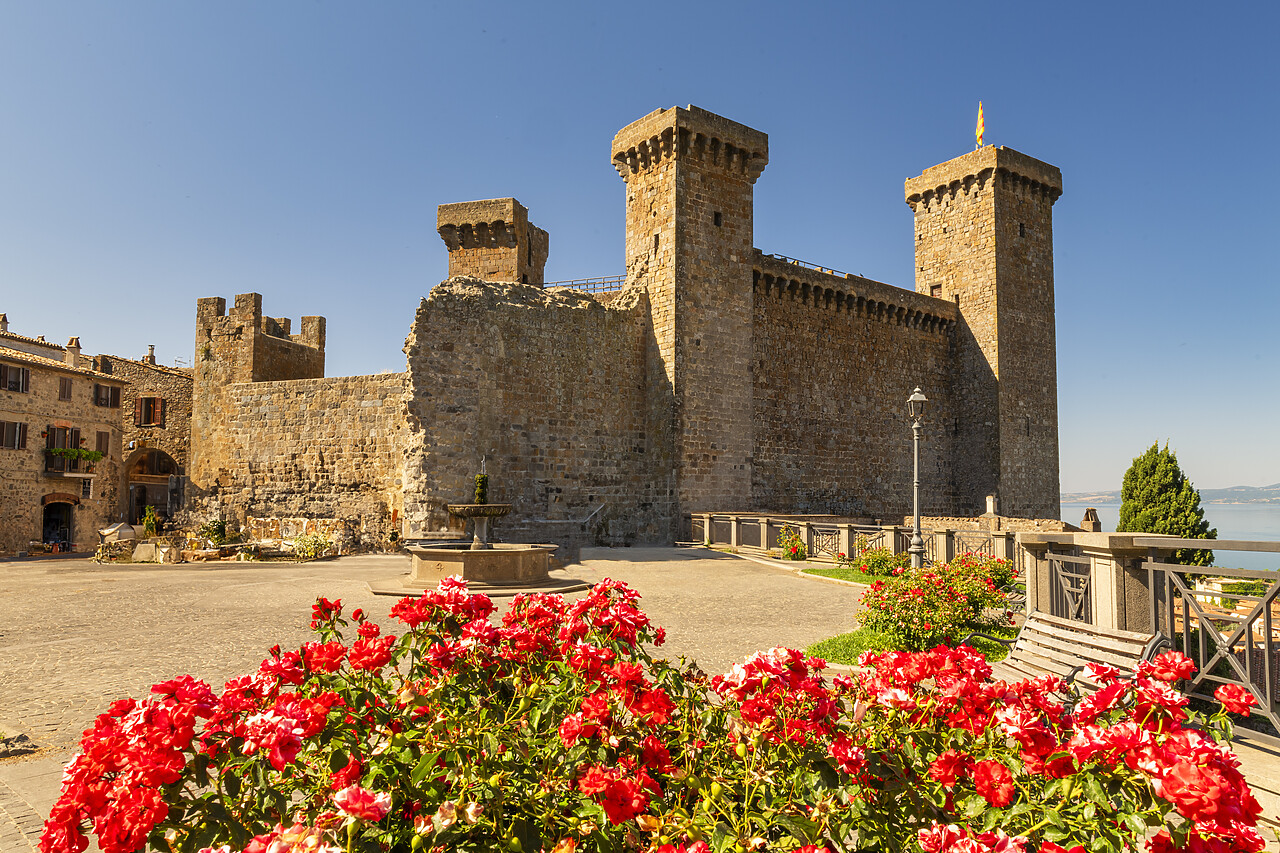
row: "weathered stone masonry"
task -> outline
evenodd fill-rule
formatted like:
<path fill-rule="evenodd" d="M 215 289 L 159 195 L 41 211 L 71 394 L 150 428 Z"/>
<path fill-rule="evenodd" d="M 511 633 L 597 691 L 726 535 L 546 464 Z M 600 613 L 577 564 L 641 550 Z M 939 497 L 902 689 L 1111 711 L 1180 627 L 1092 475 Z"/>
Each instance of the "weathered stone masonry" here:
<path fill-rule="evenodd" d="M 918 384 L 931 398 L 922 461 L 926 513 L 975 516 L 995 494 L 1007 515 L 1056 517 L 1058 508 L 1051 209 L 1062 188 L 1058 169 L 1008 149 L 984 148 L 928 170 L 905 184 L 916 222 L 917 292 L 780 260 L 753 248 L 753 187 L 769 160 L 767 135 L 696 107 L 658 110 L 618 132 L 610 159 L 626 183 L 626 285 L 606 298 L 540 286 L 549 241 L 514 198 L 441 206 L 438 228 L 450 251 L 450 277 L 422 301 L 406 343 L 407 373 L 323 380 L 323 318 L 303 318 L 303 335 L 290 337 L 288 321 L 263 317 L 257 294 L 240 295 L 229 315 L 221 298 L 199 301 L 191 479 L 208 507 L 232 507 L 237 514 L 373 517 L 371 538 L 393 527 L 411 538 L 449 526 L 445 504 L 467 500 L 483 457 L 491 475 L 492 499 L 516 505 L 499 532 L 513 540 L 671 541 L 684 513 L 703 511 L 807 512 L 890 518 L 910 507 L 911 447 L 904 400 Z"/>

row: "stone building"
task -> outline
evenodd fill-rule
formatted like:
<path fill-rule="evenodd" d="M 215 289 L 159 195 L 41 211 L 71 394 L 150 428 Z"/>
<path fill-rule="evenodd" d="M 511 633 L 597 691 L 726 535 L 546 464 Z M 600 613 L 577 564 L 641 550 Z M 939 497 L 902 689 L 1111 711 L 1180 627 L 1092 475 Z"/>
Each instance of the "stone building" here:
<path fill-rule="evenodd" d="M 123 458 L 121 490 L 125 520 L 133 524 L 141 523 L 147 506 L 152 506 L 162 520 L 172 519 L 182 510 L 184 499 L 182 484 L 189 458 L 192 397 L 192 378 L 190 369 L 157 364 L 154 347 L 150 346 L 142 359 L 134 360 L 112 355 L 101 355 L 94 358 L 94 366 L 97 371 L 125 379 L 129 384 L 126 399 L 122 400 Z"/>
<path fill-rule="evenodd" d="M 11 555 L 45 545 L 84 550 L 98 544 L 97 529 L 120 518 L 121 427 L 120 406 L 129 385 L 124 379 L 94 370 L 89 359 L 82 357 L 79 338 L 72 337 L 64 347 L 9 331 L 8 317 L 0 313 L 0 554 Z"/>
<path fill-rule="evenodd" d="M 763 511 L 888 518 L 910 507 L 911 446 L 904 401 L 918 384 L 931 399 L 921 465 L 926 514 L 977 516 L 993 494 L 1009 517 L 1058 517 L 1056 380 L 1051 213 L 1062 187 L 1059 169 L 1009 149 L 986 146 L 907 180 L 904 195 L 915 216 L 916 283 L 909 290 L 763 253 L 755 247 L 753 188 L 769 161 L 768 135 L 693 106 L 655 111 L 617 133 L 610 156 L 625 185 L 625 278 L 603 295 L 542 283 L 549 239 L 514 198 L 440 206 L 437 228 L 449 249 L 449 277 L 422 300 L 406 341 L 407 369 L 403 374 L 323 378 L 324 319 L 303 317 L 301 335 L 291 335 L 289 321 L 264 316 L 258 294 L 199 300 L 190 466 L 192 496 L 199 511 L 252 519 L 340 519 L 352 536 L 373 543 L 390 535 L 417 536 L 451 525 L 444 505 L 467 498 L 484 458 L 493 500 L 515 504 L 498 531 L 512 540 L 671 541 L 689 512 Z"/>

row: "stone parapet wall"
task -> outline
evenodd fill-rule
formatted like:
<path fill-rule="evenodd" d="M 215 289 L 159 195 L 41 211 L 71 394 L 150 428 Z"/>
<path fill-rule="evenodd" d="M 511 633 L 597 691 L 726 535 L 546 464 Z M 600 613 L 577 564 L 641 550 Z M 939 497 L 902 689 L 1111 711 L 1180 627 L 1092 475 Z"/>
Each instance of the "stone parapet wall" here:
<path fill-rule="evenodd" d="M 969 517 L 921 516 L 922 529 L 938 530 L 942 529 L 959 530 L 977 530 L 989 532 L 1005 531 L 1010 532 L 1078 532 L 1078 527 L 1057 519 L 1031 519 L 992 515 Z M 910 527 L 914 524 L 914 516 L 906 515 L 903 521 L 904 525 Z"/>
<path fill-rule="evenodd" d="M 470 502 L 484 456 L 491 502 L 513 504 L 512 514 L 495 523 L 495 533 L 506 540 L 524 530 L 535 539 L 580 540 L 584 530 L 595 541 L 620 544 L 670 541 L 673 534 L 672 485 L 658 460 L 665 454 L 645 428 L 649 407 L 671 405 L 650 393 L 644 380 L 648 314 L 642 290 L 632 286 L 606 306 L 577 291 L 458 278 L 442 282 L 421 302 L 406 348 L 408 359 L 409 436 L 405 491 L 406 538 L 449 527 L 446 503 Z"/>

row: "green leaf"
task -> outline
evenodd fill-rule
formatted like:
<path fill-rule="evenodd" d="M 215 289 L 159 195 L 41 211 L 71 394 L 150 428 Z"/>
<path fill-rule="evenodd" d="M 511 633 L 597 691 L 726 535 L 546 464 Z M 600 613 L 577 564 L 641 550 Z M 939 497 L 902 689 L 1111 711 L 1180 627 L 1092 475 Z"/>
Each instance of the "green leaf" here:
<path fill-rule="evenodd" d="M 1001 823 L 1004 814 L 1000 809 L 992 808 L 986 811 L 982 820 L 981 829 L 984 832 L 991 830 Z"/>
<path fill-rule="evenodd" d="M 1089 775 L 1084 778 L 1086 796 L 1095 803 L 1102 804 L 1107 804 L 1109 800 L 1106 793 L 1097 777 L 1092 775 Z"/>
<path fill-rule="evenodd" d="M 420 784 L 431 770 L 436 767 L 436 763 L 438 758 L 438 753 L 425 754 L 415 765 L 410 774 L 410 779 L 413 784 Z"/>
<path fill-rule="evenodd" d="M 960 816 L 967 821 L 971 821 L 989 809 L 990 807 L 986 800 L 980 796 L 973 796 L 965 802 L 960 812 Z"/>
<path fill-rule="evenodd" d="M 798 838 L 802 838 L 809 844 L 816 844 L 819 827 L 817 823 L 800 816 L 795 815 L 777 814 L 775 817 L 776 821 L 787 829 Z"/>

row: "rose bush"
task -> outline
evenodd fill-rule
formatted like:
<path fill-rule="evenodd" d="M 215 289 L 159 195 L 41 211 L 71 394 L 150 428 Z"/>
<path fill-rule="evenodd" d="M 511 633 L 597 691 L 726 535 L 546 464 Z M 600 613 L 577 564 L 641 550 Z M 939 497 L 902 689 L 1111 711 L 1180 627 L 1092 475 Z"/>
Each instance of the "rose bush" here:
<path fill-rule="evenodd" d="M 1009 624 L 1008 614 L 1002 612 L 1009 599 L 1003 590 L 1014 578 L 1010 561 L 966 553 L 945 564 L 912 568 L 896 569 L 891 576 L 873 583 L 861 599 L 866 609 L 858 617 L 863 626 L 894 636 L 906 649 L 921 650 L 940 644 L 952 644 L 973 631 Z"/>
<path fill-rule="evenodd" d="M 1140 849 L 1151 834 L 1153 850 L 1260 851 L 1256 803 L 1223 739 L 1230 733 L 1224 711 L 1204 724 L 1169 685 L 1186 670 L 1187 659 L 1170 652 L 1126 682 L 1102 666 L 1090 674 L 1105 687 L 1067 710 L 1055 677 L 1017 684 L 990 682 L 986 660 L 969 648 L 866 655 L 864 675 L 824 679 L 823 662 L 783 648 L 755 654 L 723 676 L 708 678 L 693 665 L 653 659 L 649 650 L 663 641 L 626 586 L 605 580 L 575 603 L 547 595 L 518 596 L 497 626 L 490 621 L 493 604 L 454 578 L 418 599 L 403 599 L 391 611 L 408 629 L 400 636 L 385 635 L 358 610 L 346 618 L 340 603 L 319 599 L 312 613 L 316 639 L 297 650 L 273 649 L 256 672 L 227 682 L 220 694 L 187 675 L 155 686 L 149 698 L 117 702 L 86 732 L 40 842 L 43 853 L 84 850 L 91 831 L 105 853 L 150 849 L 192 853 L 335 853 L 339 851 L 647 851 L 671 853 L 868 849 L 949 851 L 1063 851 L 1061 844 L 1079 844 L 1091 851 Z M 1224 698 L 1247 713 L 1248 701 L 1229 691 Z"/>
<path fill-rule="evenodd" d="M 910 556 L 904 553 L 895 554 L 886 547 L 866 550 L 854 557 L 848 557 L 842 553 L 836 556 L 836 564 L 840 566 L 850 568 L 868 575 L 891 575 L 897 571 L 908 568 L 910 564 Z"/>

